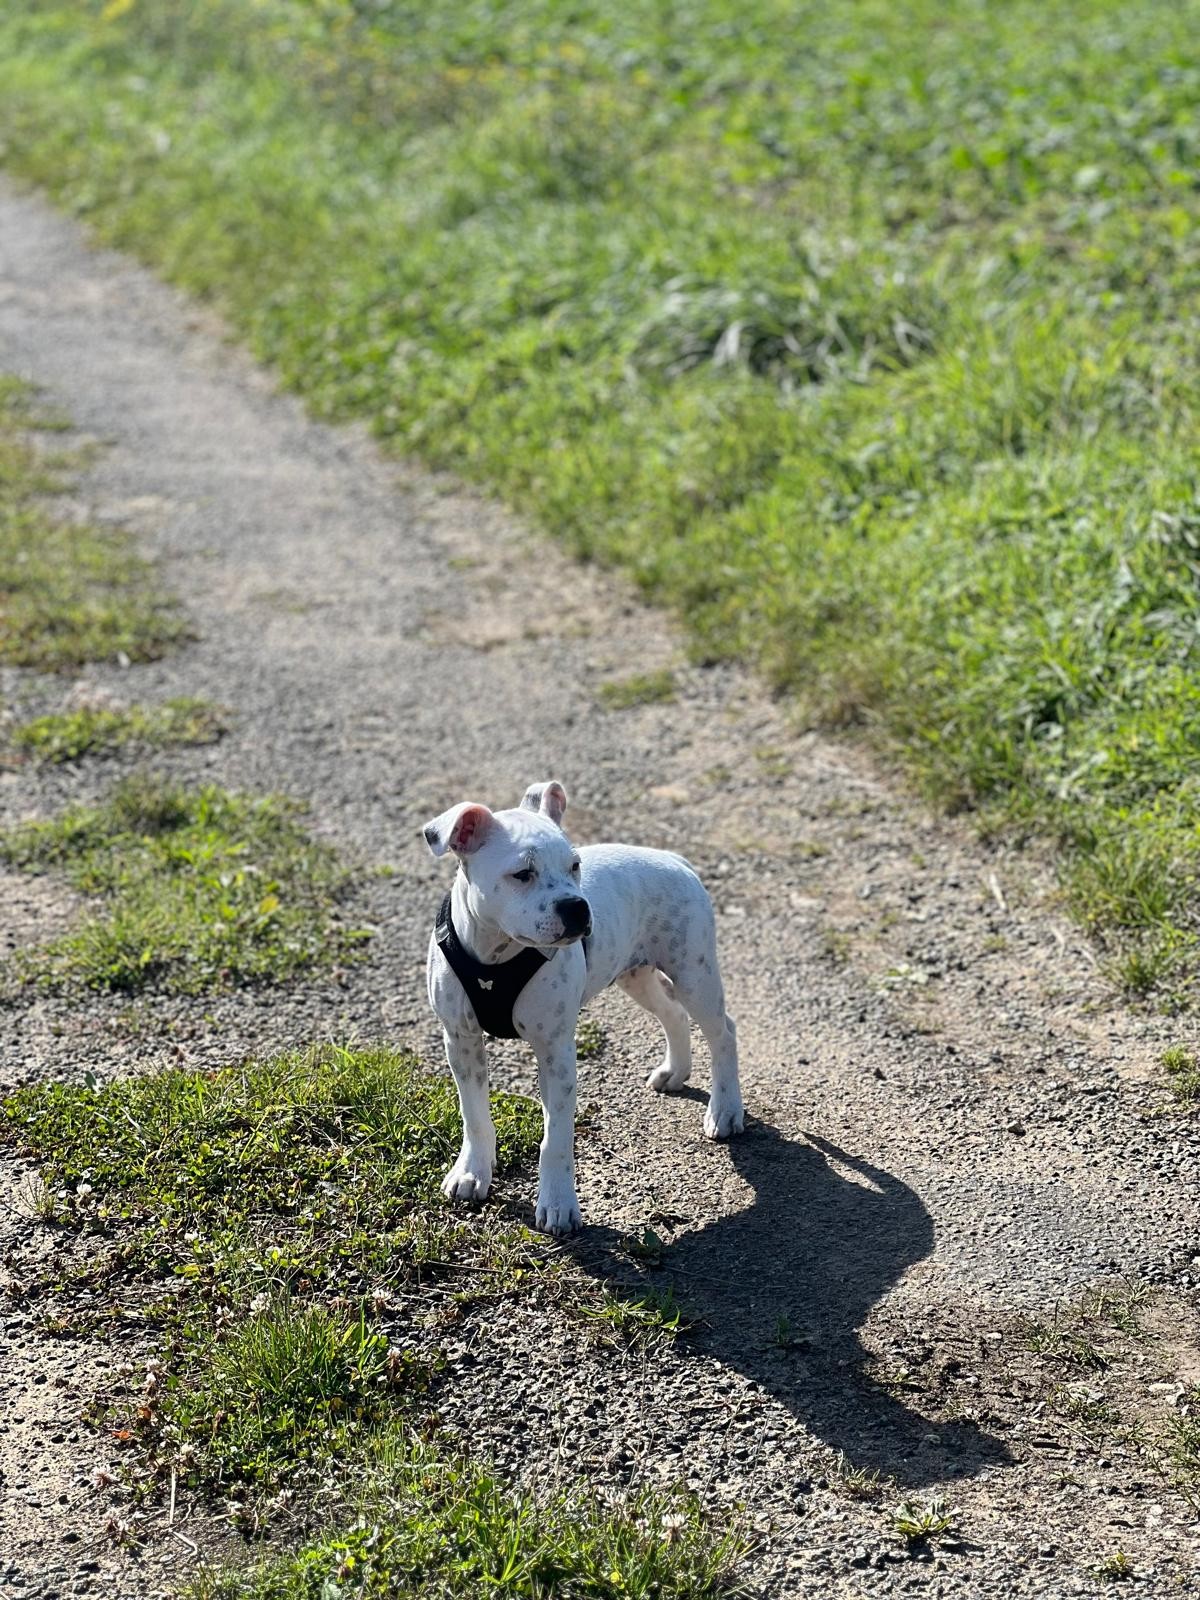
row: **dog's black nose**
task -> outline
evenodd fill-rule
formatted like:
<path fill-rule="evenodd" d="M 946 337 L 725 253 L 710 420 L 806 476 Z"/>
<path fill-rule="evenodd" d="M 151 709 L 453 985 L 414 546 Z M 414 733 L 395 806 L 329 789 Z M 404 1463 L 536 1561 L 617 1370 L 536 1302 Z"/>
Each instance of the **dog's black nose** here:
<path fill-rule="evenodd" d="M 561 899 L 555 903 L 555 911 L 561 920 L 565 936 L 577 935 L 586 937 L 591 931 L 591 915 L 589 903 L 584 898 L 576 896 Z"/>

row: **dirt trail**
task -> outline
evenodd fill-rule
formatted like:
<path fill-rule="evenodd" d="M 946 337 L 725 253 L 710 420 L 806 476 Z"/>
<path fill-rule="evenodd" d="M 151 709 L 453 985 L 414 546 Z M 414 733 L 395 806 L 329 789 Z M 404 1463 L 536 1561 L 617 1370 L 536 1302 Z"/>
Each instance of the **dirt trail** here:
<path fill-rule="evenodd" d="M 926 814 L 855 751 L 794 730 L 750 673 L 688 668 L 670 623 L 638 606 L 621 582 L 575 566 L 491 504 L 383 459 L 361 435 L 312 423 L 198 311 L 121 257 L 89 250 L 80 231 L 37 200 L 0 185 L 0 367 L 36 381 L 102 444 L 78 491 L 93 516 L 119 519 L 145 536 L 195 621 L 200 640 L 158 665 L 88 674 L 122 698 L 197 693 L 234 708 L 234 732 L 218 746 L 163 758 L 172 772 L 306 797 L 320 832 L 396 875 L 370 881 L 367 916 L 380 931 L 368 964 L 296 992 L 146 1007 L 138 1029 L 124 1005 L 39 1005 L 3 1015 L 0 1083 L 139 1069 L 171 1055 L 213 1061 L 326 1032 L 432 1043 L 420 985 L 425 938 L 444 873 L 419 844 L 419 824 L 459 797 L 511 804 L 531 779 L 557 774 L 570 791 L 575 838 L 621 837 L 684 850 L 714 888 L 731 1011 L 738 1019 L 751 1128 L 727 1148 L 705 1143 L 695 1095 L 663 1101 L 641 1087 L 660 1044 L 620 995 L 597 1004 L 608 1045 L 582 1072 L 581 1101 L 594 1107 L 579 1149 L 586 1234 L 572 1248 L 589 1271 L 609 1272 L 614 1238 L 650 1221 L 672 1241 L 670 1275 L 704 1324 L 685 1346 L 623 1367 L 581 1348 L 572 1329 L 473 1329 L 459 1354 L 466 1373 L 446 1409 L 478 1449 L 534 1477 L 564 1462 L 611 1484 L 684 1475 L 716 1501 L 740 1501 L 764 1538 L 752 1574 L 764 1595 L 869 1595 L 920 1586 L 942 1596 L 1091 1593 L 1096 1562 L 1123 1548 L 1153 1594 L 1200 1573 L 1200 1529 L 1131 1446 L 1096 1445 L 1048 1406 L 1012 1326 L 1085 1286 L 1126 1274 L 1157 1285 L 1157 1321 L 1120 1379 L 1128 1415 L 1154 1423 L 1195 1361 L 1200 1247 L 1199 1124 L 1170 1106 L 1154 1061 L 1181 1026 L 1121 1009 L 1034 858 L 983 847 L 964 829 Z M 77 1487 L 95 1465 L 86 1431 L 57 1427 L 47 1473 L 68 1499 L 26 1491 L 0 1447 L 0 1594 L 152 1593 L 165 1581 L 153 1562 L 98 1574 L 71 1556 L 71 1535 L 104 1515 Z M 963 1537 L 927 1563 L 901 1558 L 885 1512 L 900 1497 L 951 1499 Z M 0 772 L 0 812 L 13 818 L 100 791 L 115 767 L 95 762 L 70 773 Z M 30 1414 L 46 1352 L 14 1312 L 4 1320 L 4 1379 L 12 1413 Z M 679 668 L 675 703 L 602 711 L 599 681 L 666 664 Z M 836 1473 L 836 1457 L 896 1479 L 880 1504 L 850 1499 Z M 496 1082 L 531 1090 L 531 1063 L 509 1047 L 494 1051 Z M 0 1227 L 0 1250 L 13 1251 L 35 1226 L 15 1212 Z M 771 1341 L 781 1315 L 800 1333 L 791 1349 Z M 73 1346 L 74 1384 L 98 1353 Z"/>

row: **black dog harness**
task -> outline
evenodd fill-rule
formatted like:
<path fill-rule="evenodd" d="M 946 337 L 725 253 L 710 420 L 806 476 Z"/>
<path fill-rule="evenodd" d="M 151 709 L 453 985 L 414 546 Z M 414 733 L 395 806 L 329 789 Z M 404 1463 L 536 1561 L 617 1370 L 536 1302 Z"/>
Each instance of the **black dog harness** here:
<path fill-rule="evenodd" d="M 503 962 L 488 964 L 480 962 L 463 947 L 454 928 L 451 913 L 451 894 L 447 893 L 440 908 L 435 928 L 435 939 L 447 961 L 459 979 L 483 1031 L 494 1037 L 512 1039 L 519 1037 L 513 1022 L 513 1006 L 526 985 L 550 958 L 536 948 L 524 948 L 515 956 Z"/>

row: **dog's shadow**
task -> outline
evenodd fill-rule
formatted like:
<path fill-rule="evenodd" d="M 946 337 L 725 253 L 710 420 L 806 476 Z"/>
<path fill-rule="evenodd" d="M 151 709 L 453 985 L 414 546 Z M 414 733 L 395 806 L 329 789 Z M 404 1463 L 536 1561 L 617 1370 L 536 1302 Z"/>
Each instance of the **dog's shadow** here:
<path fill-rule="evenodd" d="M 893 1175 L 814 1136 L 790 1140 L 768 1123 L 749 1118 L 745 1133 L 724 1147 L 756 1196 L 749 1208 L 676 1237 L 666 1250 L 661 1270 L 640 1272 L 631 1264 L 627 1240 L 610 1229 L 590 1225 L 570 1248 L 581 1265 L 627 1299 L 646 1286 L 672 1285 L 685 1312 L 699 1320 L 688 1337 L 694 1348 L 750 1378 L 788 1408 L 807 1429 L 845 1456 L 848 1466 L 887 1474 L 907 1486 L 973 1475 L 986 1465 L 1011 1459 L 1003 1443 L 971 1421 L 933 1422 L 904 1403 L 903 1391 L 873 1377 L 859 1333 L 872 1307 L 909 1267 L 931 1253 L 934 1237 L 932 1217 L 915 1192 Z"/>

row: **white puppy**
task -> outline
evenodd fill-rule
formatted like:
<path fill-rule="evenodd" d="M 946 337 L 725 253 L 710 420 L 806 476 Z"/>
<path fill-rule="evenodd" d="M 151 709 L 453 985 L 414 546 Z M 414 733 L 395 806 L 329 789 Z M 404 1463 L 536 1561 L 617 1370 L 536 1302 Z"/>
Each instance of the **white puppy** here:
<path fill-rule="evenodd" d="M 553 781 L 529 787 L 519 807 L 494 813 L 481 804 L 459 804 L 427 824 L 423 834 L 434 856 L 457 855 L 458 871 L 430 942 L 427 972 L 430 1001 L 444 1029 L 447 1058 L 457 1086 L 463 1121 L 462 1151 L 442 1184 L 448 1197 L 482 1199 L 490 1188 L 495 1158 L 495 1129 L 490 1115 L 484 1034 L 525 1039 L 535 1050 L 544 1121 L 536 1212 L 537 1228 L 560 1236 L 581 1224 L 574 1178 L 577 1020 L 582 1006 L 614 981 L 661 1022 L 667 1041 L 666 1058 L 647 1080 L 656 1091 L 679 1089 L 692 1071 L 689 1016 L 699 1024 L 712 1056 L 712 1087 L 703 1127 L 710 1138 L 723 1138 L 743 1130 L 744 1114 L 739 1082 L 735 1026 L 725 1011 L 711 902 L 697 875 L 674 853 L 607 844 L 575 849 L 560 827 L 568 798 L 560 784 Z"/>

